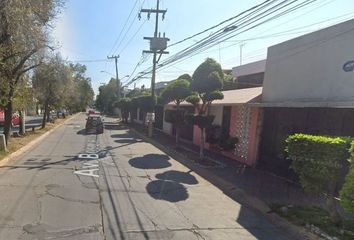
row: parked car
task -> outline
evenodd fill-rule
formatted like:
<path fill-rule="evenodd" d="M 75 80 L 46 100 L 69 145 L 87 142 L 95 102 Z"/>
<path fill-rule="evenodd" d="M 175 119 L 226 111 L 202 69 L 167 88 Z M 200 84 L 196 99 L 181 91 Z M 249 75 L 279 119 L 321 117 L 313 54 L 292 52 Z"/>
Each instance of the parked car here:
<path fill-rule="evenodd" d="M 20 117 L 18 113 L 13 113 L 12 118 L 11 125 L 14 126 L 18 126 L 20 123 Z M 5 120 L 5 116 L 4 111 L 0 111 L 0 126 L 4 126 Z"/>
<path fill-rule="evenodd" d="M 92 109 L 88 110 L 87 116 L 88 115 L 100 115 L 102 114 L 98 111 L 93 109 Z"/>
<path fill-rule="evenodd" d="M 102 134 L 104 130 L 103 121 L 102 117 L 100 115 L 96 115 L 96 114 L 94 115 L 89 115 L 86 122 L 86 126 L 85 127 L 86 133 L 91 133 Z"/>

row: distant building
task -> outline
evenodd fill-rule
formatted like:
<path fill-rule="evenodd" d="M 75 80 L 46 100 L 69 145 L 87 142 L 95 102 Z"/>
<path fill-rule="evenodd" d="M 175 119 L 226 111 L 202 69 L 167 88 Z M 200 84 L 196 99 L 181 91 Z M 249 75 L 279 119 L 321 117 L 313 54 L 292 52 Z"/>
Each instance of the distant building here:
<path fill-rule="evenodd" d="M 261 87 L 263 84 L 265 68 L 266 60 L 262 60 L 260 61 L 254 62 L 232 68 L 232 74 L 235 79 L 237 85 L 237 89 L 250 88 L 257 87 Z"/>
<path fill-rule="evenodd" d="M 163 82 L 159 82 L 155 83 L 155 90 L 159 90 L 164 88 L 171 82 L 169 81 L 161 81 Z"/>

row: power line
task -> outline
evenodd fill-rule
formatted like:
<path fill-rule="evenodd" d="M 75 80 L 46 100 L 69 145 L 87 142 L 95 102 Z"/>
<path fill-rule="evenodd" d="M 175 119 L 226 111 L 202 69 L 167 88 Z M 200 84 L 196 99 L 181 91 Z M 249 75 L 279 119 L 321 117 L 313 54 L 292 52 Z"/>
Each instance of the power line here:
<path fill-rule="evenodd" d="M 292 0 L 294 1 L 285 0 L 283 1 L 279 3 L 275 3 L 280 1 L 267 1 L 264 3 L 270 3 L 266 6 L 268 7 L 262 6 L 258 8 L 250 8 L 254 11 L 245 11 L 250 13 L 240 19 L 236 19 L 235 21 L 220 29 L 215 33 L 205 38 L 175 54 L 170 57 L 158 65 L 158 69 L 166 68 L 169 64 L 179 62 L 183 60 L 187 59 L 203 51 L 208 48 L 212 47 L 226 40 L 234 37 L 242 33 L 250 30 L 270 21 L 271 21 L 291 12 L 295 11 L 318 0 L 309 0 L 303 1 L 298 4 L 299 0 Z M 145 76 L 151 72 L 151 67 L 146 70 L 141 72 L 129 82 L 133 82 L 141 77 Z M 297 3 L 295 6 L 291 6 L 296 3 Z M 279 13 L 276 13 L 281 10 L 283 10 Z"/>
<path fill-rule="evenodd" d="M 129 21 L 132 14 L 138 2 L 138 0 L 136 0 L 135 3 L 132 8 L 128 16 L 128 17 L 125 22 L 122 29 L 121 30 L 117 38 L 114 43 L 112 48 L 109 52 L 109 54 L 114 50 L 116 45 L 120 39 L 123 32 L 128 22 Z"/>
<path fill-rule="evenodd" d="M 138 33 L 146 22 L 148 20 L 145 20 L 140 26 L 137 30 L 128 41 L 124 47 L 122 49 L 119 54 L 121 55 L 127 47 L 131 42 L 133 39 Z"/>
<path fill-rule="evenodd" d="M 174 46 L 191 39 L 195 37 L 205 33 L 226 23 L 237 18 L 242 15 L 265 4 L 266 3 L 270 2 L 272 0 L 267 0 L 263 2 L 262 3 L 255 6 L 240 13 L 235 16 L 221 22 L 213 26 L 202 31 L 192 35 L 177 42 L 171 44 L 167 47 L 171 47 Z"/>
<path fill-rule="evenodd" d="M 237 32 L 237 31 L 247 27 L 247 26 L 252 25 L 249 28 L 238 33 L 237 35 L 244 32 L 249 30 L 261 24 L 253 25 L 252 24 L 258 21 L 263 18 L 264 18 L 281 9 L 299 0 L 294 0 L 289 3 L 288 4 L 289 0 L 285 0 L 267 9 L 253 17 L 249 19 L 246 17 L 242 17 L 247 19 L 244 22 L 238 23 L 240 21 L 236 21 L 228 25 L 228 27 L 235 26 L 236 23 L 237 28 L 227 32 L 224 32 L 224 29 L 221 29 L 217 32 L 221 32 L 222 34 L 219 33 L 215 34 L 216 36 L 207 37 L 187 48 L 172 56 L 164 61 L 159 67 L 170 64 L 170 63 L 175 62 L 186 57 L 189 58 L 206 49 L 216 45 L 226 39 L 229 39 L 228 35 L 229 35 L 233 32 Z M 259 12 L 259 9 L 255 10 Z M 253 15 L 254 13 L 249 14 Z M 261 22 L 265 23 L 266 21 Z M 311 1 L 317 1 L 313 0 Z"/>
<path fill-rule="evenodd" d="M 86 60 L 67 60 L 70 62 L 107 62 L 110 60 L 106 59 L 90 59 Z"/>
<path fill-rule="evenodd" d="M 296 2 L 298 0 L 294 0 L 281 7 L 280 5 L 287 1 L 280 2 L 282 3 L 276 5 L 276 9 L 271 11 L 269 14 L 267 11 L 265 17 L 263 12 L 255 17 L 257 18 L 252 20 L 250 23 L 249 20 L 245 23 L 240 24 L 238 30 L 246 28 L 246 29 L 231 36 L 226 36 L 231 34 L 227 34 L 223 38 L 221 37 L 216 38 L 211 41 L 201 40 L 201 42 L 196 44 L 196 46 L 192 48 L 183 50 L 179 53 L 174 55 L 158 66 L 162 67 L 169 64 L 173 62 L 179 61 L 181 59 L 185 58 L 187 59 L 203 51 L 208 48 L 212 47 L 224 41 L 234 37 L 240 34 L 250 30 L 260 25 L 275 19 L 285 14 L 295 10 L 299 8 L 299 6 L 306 6 L 303 4 L 308 4 L 318 0 L 308 0 L 301 3 L 295 6 L 265 20 L 261 22 L 257 23 L 256 22 L 261 19 L 270 15 L 278 10 L 283 8 L 291 4 Z M 255 26 L 251 24 L 256 23 Z M 252 25 L 247 28 L 246 27 Z"/>

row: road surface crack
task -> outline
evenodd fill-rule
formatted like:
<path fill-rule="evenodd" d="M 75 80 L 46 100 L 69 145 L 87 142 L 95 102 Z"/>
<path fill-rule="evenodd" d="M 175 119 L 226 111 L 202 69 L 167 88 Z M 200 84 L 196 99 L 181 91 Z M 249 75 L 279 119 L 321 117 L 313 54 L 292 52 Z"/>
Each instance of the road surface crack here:
<path fill-rule="evenodd" d="M 31 225 L 33 224 L 28 224 L 24 226 L 23 227 L 24 232 L 28 235 L 34 235 L 36 239 L 40 240 L 51 239 L 65 238 L 72 237 L 79 235 L 91 233 L 100 232 L 101 225 L 96 225 L 85 227 L 67 230 L 61 230 L 57 231 L 52 229 L 53 228 L 49 226 L 44 224 L 39 224 Z"/>
<path fill-rule="evenodd" d="M 66 197 L 65 197 L 51 193 L 48 191 L 46 191 L 46 194 L 55 198 L 58 198 L 66 201 L 82 203 L 83 204 L 99 204 L 99 201 L 93 201 L 87 200 L 77 199 Z"/>

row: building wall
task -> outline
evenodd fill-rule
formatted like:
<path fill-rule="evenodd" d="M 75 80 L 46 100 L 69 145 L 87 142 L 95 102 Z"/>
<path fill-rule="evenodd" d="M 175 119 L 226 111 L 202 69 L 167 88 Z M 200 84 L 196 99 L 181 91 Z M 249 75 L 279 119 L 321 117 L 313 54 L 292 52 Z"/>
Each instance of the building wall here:
<path fill-rule="evenodd" d="M 343 136 L 354 136 L 354 109 L 338 108 L 264 108 L 264 117 L 262 135 L 260 147 L 260 158 L 258 163 L 260 168 L 291 179 L 296 179 L 296 175 L 289 168 L 291 161 L 286 156 L 285 148 L 286 146 L 285 141 L 288 136 L 295 133 L 300 133 L 320 135 Z"/>
<path fill-rule="evenodd" d="M 227 156 L 250 166 L 254 166 L 256 165 L 258 146 L 258 134 L 257 130 L 259 126 L 258 122 L 260 114 L 260 109 L 255 107 L 249 107 L 245 105 L 241 105 L 239 106 L 232 106 L 231 110 L 230 133 L 229 131 L 231 137 L 236 137 L 239 139 L 239 143 L 237 146 L 236 151 L 222 152 L 223 154 Z M 193 127 L 194 134 L 193 143 L 199 146 L 201 133 L 200 129 L 196 126 Z M 219 104 L 218 106 L 214 106 L 213 113 L 217 113 L 218 115 L 216 118 L 218 122 L 220 118 L 220 126 L 222 121 L 222 112 L 223 106 Z M 204 148 L 208 149 L 210 144 L 206 143 Z M 216 109 L 221 109 L 221 111 Z"/>
<path fill-rule="evenodd" d="M 235 158 L 240 161 L 246 164 L 251 166 L 255 166 L 257 160 L 258 142 L 258 132 L 257 130 L 259 126 L 258 122 L 260 114 L 260 109 L 255 107 L 250 107 L 246 105 L 239 106 L 233 106 L 231 111 L 231 115 L 230 136 L 239 138 L 239 142 L 237 145 L 235 153 Z"/>
<path fill-rule="evenodd" d="M 262 73 L 250 74 L 252 75 L 241 76 L 236 79 L 237 89 L 259 87 L 263 85 L 264 76 L 264 72 L 260 72 Z"/>
<path fill-rule="evenodd" d="M 213 123 L 213 124 L 220 125 L 221 127 L 222 123 L 223 109 L 223 106 L 221 105 L 215 105 L 210 107 L 209 112 L 210 115 L 214 115 L 215 117 Z"/>
<path fill-rule="evenodd" d="M 138 123 L 143 124 L 143 119 L 141 119 L 138 117 L 142 114 L 140 114 L 140 110 L 138 107 L 136 111 L 137 111 L 137 118 L 133 120 L 134 122 Z"/>
<path fill-rule="evenodd" d="M 172 126 L 172 124 L 165 121 L 165 117 L 164 115 L 163 124 L 163 132 L 165 132 L 167 134 L 172 135 L 173 124 Z M 168 105 L 165 105 L 164 107 L 164 111 L 168 109 L 173 109 L 173 107 Z"/>
<path fill-rule="evenodd" d="M 310 101 L 317 102 L 354 101 L 354 71 L 345 72 L 342 67 L 349 61 L 354 61 L 353 49 L 354 35 L 354 19 L 346 22 L 312 33 L 287 41 L 269 48 L 268 51 L 262 101 L 267 102 L 301 102 Z"/>

